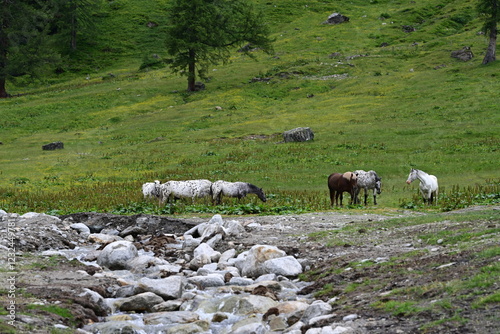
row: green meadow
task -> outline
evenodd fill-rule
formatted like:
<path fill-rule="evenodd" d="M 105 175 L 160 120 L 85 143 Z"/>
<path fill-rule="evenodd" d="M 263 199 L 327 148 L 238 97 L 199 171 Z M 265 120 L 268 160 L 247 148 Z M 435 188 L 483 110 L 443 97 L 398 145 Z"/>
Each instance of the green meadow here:
<path fill-rule="evenodd" d="M 19 80 L 6 87 L 16 97 L 0 100 L 0 208 L 10 212 L 34 211 L 56 213 L 95 211 L 123 213 L 151 213 L 218 212 L 227 214 L 305 212 L 331 209 L 326 182 L 328 174 L 358 169 L 375 170 L 382 178 L 383 188 L 378 200 L 380 209 L 423 208 L 416 181 L 408 187 L 405 182 L 411 168 L 418 168 L 437 176 L 440 184 L 440 200 L 434 209 L 446 211 L 474 204 L 490 204 L 500 202 L 500 114 L 499 110 L 500 62 L 480 65 L 489 40 L 479 33 L 482 23 L 470 1 L 423 0 L 416 3 L 389 0 L 355 1 L 253 1 L 265 12 L 274 40 L 274 55 L 254 51 L 255 60 L 245 57 L 235 49 L 230 64 L 212 66 L 205 90 L 188 94 L 186 78 L 171 73 L 160 60 L 166 58 L 162 32 L 166 1 L 138 0 L 107 1 L 100 10 L 99 32 L 92 43 L 83 47 L 61 74 L 52 74 L 36 80 Z M 191 179 L 197 178 L 251 182 L 263 188 L 269 200 L 264 204 L 251 195 L 243 201 L 227 200 L 217 209 L 206 199 L 192 205 L 188 200 L 164 206 L 142 199 L 141 186 L 144 182 Z M 314 141 L 302 143 L 282 143 L 282 132 L 298 127 L 310 127 L 315 135 Z M 349 22 L 337 25 L 322 24 L 333 11 L 350 17 Z M 451 57 L 450 52 L 471 47 L 475 58 L 465 62 Z M 64 150 L 42 151 L 42 145 L 55 141 L 64 142 Z M 402 26 L 413 26 L 414 32 L 404 32 Z M 344 206 L 350 209 L 367 209 L 360 206 Z M 344 194 L 344 204 L 348 203 L 350 195 Z"/>

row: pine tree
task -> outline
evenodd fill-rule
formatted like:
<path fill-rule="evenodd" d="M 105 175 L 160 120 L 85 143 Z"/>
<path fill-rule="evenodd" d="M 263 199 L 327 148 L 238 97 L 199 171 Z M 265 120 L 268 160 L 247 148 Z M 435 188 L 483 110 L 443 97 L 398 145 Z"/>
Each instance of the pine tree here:
<path fill-rule="evenodd" d="M 94 22 L 95 20 L 91 14 L 94 13 L 100 8 L 101 0 L 55 0 L 57 7 L 53 23 L 52 33 L 58 35 L 58 39 L 63 40 L 63 48 L 72 51 L 76 51 L 78 43 L 79 36 L 91 34 L 94 30 Z"/>
<path fill-rule="evenodd" d="M 477 7 L 479 13 L 485 18 L 483 28 L 484 33 L 489 36 L 489 44 L 484 58 L 482 64 L 487 64 L 491 62 L 496 60 L 496 44 L 498 31 L 497 24 L 500 20 L 500 8 L 498 0 L 479 0 Z"/>
<path fill-rule="evenodd" d="M 230 56 L 230 52 L 237 47 L 242 47 L 245 43 L 249 43 L 255 48 L 259 48 L 266 52 L 271 52 L 272 48 L 268 29 L 264 22 L 263 15 L 246 1 L 242 0 L 173 0 L 171 4 L 168 18 L 170 24 L 167 30 L 167 51 L 172 57 L 169 61 L 172 70 L 187 76 L 188 80 L 188 91 L 195 91 L 196 73 L 202 79 L 206 78 L 206 74 L 209 66 L 227 62 Z M 245 53 L 249 54 L 249 50 L 243 49 Z"/>
<path fill-rule="evenodd" d="M 50 44 L 49 24 L 53 18 L 54 8 L 52 1 L 6 0 L 0 0 L 0 98 L 4 98 L 9 96 L 5 87 L 7 79 L 11 79 L 26 75 L 34 75 L 44 69 L 47 64 L 58 60 L 58 55 L 53 50 Z"/>

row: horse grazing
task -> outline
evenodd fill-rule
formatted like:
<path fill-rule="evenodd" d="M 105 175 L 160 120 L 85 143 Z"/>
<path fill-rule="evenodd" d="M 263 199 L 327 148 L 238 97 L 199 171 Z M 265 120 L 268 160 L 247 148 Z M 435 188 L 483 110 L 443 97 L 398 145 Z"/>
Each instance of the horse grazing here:
<path fill-rule="evenodd" d="M 353 203 L 355 199 L 355 194 L 357 187 L 357 177 L 354 173 L 350 172 L 343 173 L 345 174 L 335 173 L 331 174 L 328 178 L 328 185 L 330 193 L 331 206 L 333 206 L 335 200 L 335 205 L 338 206 L 338 201 L 340 196 L 340 206 L 342 206 L 343 192 L 347 192 L 351 195 L 351 199 L 350 204 L 354 204 Z"/>
<path fill-rule="evenodd" d="M 212 182 L 208 180 L 202 179 L 200 180 L 174 181 L 168 181 L 160 185 L 160 199 L 161 203 L 168 202 L 170 197 L 179 198 L 191 198 L 194 204 L 195 198 L 202 198 L 211 195 L 211 188 Z"/>
<path fill-rule="evenodd" d="M 212 183 L 212 192 L 213 200 L 216 204 L 220 204 L 222 196 L 232 197 L 236 197 L 240 199 L 244 197 L 248 194 L 256 194 L 261 201 L 266 202 L 266 197 L 262 189 L 252 184 L 244 182 L 229 182 L 220 180 Z"/>
<path fill-rule="evenodd" d="M 438 188 L 438 181 L 436 176 L 427 174 L 427 173 L 421 170 L 415 169 L 412 168 L 407 180 L 406 183 L 409 184 L 417 178 L 420 182 L 419 187 L 421 193 L 423 197 L 424 203 L 426 202 L 430 205 L 435 201 L 437 204 Z"/>
<path fill-rule="evenodd" d="M 373 195 L 374 205 L 377 205 L 376 196 L 377 194 L 381 194 L 381 179 L 375 171 L 371 170 L 367 172 L 363 170 L 357 170 L 353 172 L 357 175 L 357 188 L 355 196 L 355 203 L 360 203 L 358 196 L 361 190 L 364 189 L 364 205 L 367 206 L 368 189 L 373 189 Z"/>
<path fill-rule="evenodd" d="M 159 190 L 160 182 L 159 180 L 155 180 L 154 182 L 150 182 L 142 184 L 142 190 L 144 198 L 145 200 L 146 198 L 159 197 L 160 195 Z"/>

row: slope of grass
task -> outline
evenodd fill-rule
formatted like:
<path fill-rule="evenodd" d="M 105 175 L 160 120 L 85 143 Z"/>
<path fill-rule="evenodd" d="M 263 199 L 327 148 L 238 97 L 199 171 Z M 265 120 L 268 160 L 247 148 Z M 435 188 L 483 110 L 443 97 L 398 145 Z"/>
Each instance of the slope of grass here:
<path fill-rule="evenodd" d="M 0 101 L 1 159 L 0 206 L 13 210 L 112 210 L 118 206 L 152 207 L 141 199 L 140 184 L 152 180 L 204 178 L 248 181 L 257 184 L 274 197 L 267 206 L 291 205 L 308 209 L 328 209 L 326 178 L 330 173 L 358 169 L 375 169 L 383 178 L 383 192 L 379 200 L 381 207 L 392 207 L 412 201 L 419 185 L 406 186 L 404 182 L 411 166 L 438 176 L 442 192 L 484 185 L 498 178 L 500 116 L 497 110 L 499 62 L 486 66 L 479 64 L 488 40 L 478 33 L 480 25 L 468 1 L 445 2 L 428 0 L 415 4 L 396 1 L 353 2 L 285 1 L 255 1 L 265 11 L 272 27 L 276 54 L 271 56 L 256 53 L 257 62 L 236 52 L 227 66 L 214 66 L 206 90 L 191 94 L 185 92 L 186 78 L 174 76 L 166 68 L 138 70 L 142 62 L 153 53 L 165 58 L 161 34 L 166 1 L 123 1 L 106 4 L 101 11 L 102 27 L 93 47 L 84 49 L 92 54 L 91 68 L 82 62 L 78 70 L 47 79 L 46 84 L 28 87 L 27 95 Z M 299 126 L 310 126 L 315 134 L 315 142 L 281 144 L 281 132 Z M 450 57 L 450 52 L 470 45 L 476 57 L 467 63 Z M 321 24 L 334 11 L 350 17 L 350 22 L 334 26 Z M 64 141 L 64 151 L 41 151 L 41 145 L 54 141 Z M 415 32 L 404 32 L 402 26 L 414 26 Z M 13 87 L 12 93 L 23 92 L 26 87 Z M 255 77 L 267 80 L 252 82 Z M 150 28 L 148 22 L 158 24 Z"/>

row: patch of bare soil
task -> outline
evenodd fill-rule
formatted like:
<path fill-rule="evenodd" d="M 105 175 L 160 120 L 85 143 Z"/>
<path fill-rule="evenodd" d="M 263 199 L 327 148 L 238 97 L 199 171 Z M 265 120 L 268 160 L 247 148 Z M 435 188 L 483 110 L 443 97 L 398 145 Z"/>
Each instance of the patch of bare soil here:
<path fill-rule="evenodd" d="M 498 233 L 495 238 L 480 238 L 474 241 L 474 247 L 460 248 L 437 244 L 430 244 L 418 239 L 418 235 L 427 235 L 448 229 L 457 230 L 472 226 L 477 230 L 500 227 L 500 214 L 491 220 L 459 223 L 450 221 L 417 225 L 383 227 L 383 222 L 391 218 L 417 216 L 421 213 L 397 211 L 392 213 L 374 214 L 336 212 L 275 216 L 229 217 L 223 219 L 237 220 L 245 225 L 246 234 L 223 240 L 227 249 L 232 248 L 243 251 L 257 244 L 274 245 L 301 260 L 310 270 L 303 276 L 315 283 L 303 290 L 303 294 L 315 294 L 316 298 L 332 301 L 339 322 L 345 316 L 355 314 L 364 322 L 364 327 L 371 333 L 500 333 L 500 303 L 492 303 L 484 307 L 474 308 L 472 303 L 480 295 L 493 293 L 499 289 L 498 283 L 485 287 L 472 286 L 458 296 L 453 292 L 453 283 L 465 281 L 488 265 L 487 260 L 474 255 L 499 240 Z M 54 256 L 40 256 L 38 252 L 49 249 L 70 249 L 75 247 L 81 237 L 74 231 L 68 230 L 61 234 L 50 223 L 39 220 L 35 226 L 16 224 L 17 241 L 16 316 L 17 329 L 8 326 L 9 304 L 8 289 L 3 289 L 0 300 L 4 308 L 0 315 L 0 333 L 73 333 L 86 322 L 95 321 L 102 313 L 101 306 L 86 291 L 95 291 L 105 297 L 109 297 L 109 287 L 118 284 L 110 278 L 94 277 L 95 268 Z M 166 217 L 153 217 L 157 220 L 143 232 L 155 236 L 149 246 L 153 249 L 161 249 L 162 243 L 169 243 L 168 234 L 181 235 L 195 225 L 210 220 L 206 218 L 185 219 Z M 105 228 L 114 228 L 120 231 L 135 225 L 139 216 L 120 216 L 91 213 L 78 213 L 70 215 L 75 223 L 85 222 L 95 234 Z M 6 281 L 9 275 L 5 261 L 6 255 L 2 252 L 2 281 Z M 55 331 L 54 324 L 66 325 L 71 329 Z M 177 254 L 161 254 L 167 259 Z M 499 212 L 500 207 L 493 207 Z"/>

